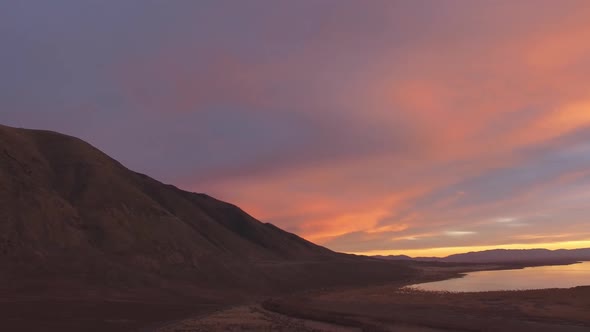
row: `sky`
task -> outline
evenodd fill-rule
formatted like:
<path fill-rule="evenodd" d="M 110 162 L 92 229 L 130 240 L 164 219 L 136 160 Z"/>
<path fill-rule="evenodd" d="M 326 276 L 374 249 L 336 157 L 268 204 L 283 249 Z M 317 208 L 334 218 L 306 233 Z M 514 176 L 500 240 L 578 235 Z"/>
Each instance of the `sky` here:
<path fill-rule="evenodd" d="M 299 0 L 295 1 L 75 0 L 25 0 L 0 3 L 0 123 L 11 126 L 54 130 L 82 138 L 131 168 L 189 191 L 204 192 L 237 205 L 260 220 L 271 223 L 334 250 L 362 254 L 406 254 L 414 256 L 443 256 L 453 253 L 494 248 L 590 248 L 590 2 L 563 0 L 397 1 Z"/>

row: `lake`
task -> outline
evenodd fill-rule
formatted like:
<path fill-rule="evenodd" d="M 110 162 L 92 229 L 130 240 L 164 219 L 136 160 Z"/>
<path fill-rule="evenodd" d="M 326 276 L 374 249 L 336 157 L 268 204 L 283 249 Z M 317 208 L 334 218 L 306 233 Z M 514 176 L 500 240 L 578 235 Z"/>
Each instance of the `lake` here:
<path fill-rule="evenodd" d="M 569 288 L 577 286 L 590 286 L 590 261 L 577 264 L 556 266 L 529 267 L 524 269 L 510 270 L 486 271 L 469 272 L 465 277 L 434 282 L 418 284 L 409 286 L 416 289 L 435 291 L 468 292 L 506 290 L 518 290 L 552 288 Z"/>

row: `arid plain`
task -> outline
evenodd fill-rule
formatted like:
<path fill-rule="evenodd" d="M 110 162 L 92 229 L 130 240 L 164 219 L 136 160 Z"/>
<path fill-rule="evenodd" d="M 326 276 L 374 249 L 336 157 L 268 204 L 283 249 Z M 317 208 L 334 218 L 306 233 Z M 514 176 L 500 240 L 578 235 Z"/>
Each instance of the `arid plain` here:
<path fill-rule="evenodd" d="M 550 289 L 515 291 L 468 292 L 460 293 L 425 291 L 404 287 L 411 283 L 461 277 L 462 272 L 501 269 L 518 267 L 503 265 L 462 265 L 432 266 L 425 263 L 412 266 L 420 273 L 412 280 L 403 280 L 379 285 L 316 290 L 228 308 L 195 317 L 173 322 L 149 331 L 166 332 L 211 331 L 291 331 L 314 332 L 367 331 L 431 332 L 440 331 L 546 331 L 581 332 L 590 329 L 590 287 L 577 287 L 569 289 Z"/>

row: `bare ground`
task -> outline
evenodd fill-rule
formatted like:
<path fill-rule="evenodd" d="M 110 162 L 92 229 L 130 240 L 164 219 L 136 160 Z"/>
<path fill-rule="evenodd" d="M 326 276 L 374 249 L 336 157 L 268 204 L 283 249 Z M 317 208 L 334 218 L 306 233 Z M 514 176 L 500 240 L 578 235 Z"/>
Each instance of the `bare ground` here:
<path fill-rule="evenodd" d="M 266 300 L 259 304 L 244 305 L 223 310 L 215 313 L 177 321 L 154 331 L 161 332 L 233 331 L 298 331 L 307 332 L 368 331 L 429 332 L 452 331 L 585 332 L 590 331 L 590 287 L 578 287 L 570 289 L 556 289 L 467 293 L 429 292 L 403 288 L 409 282 L 401 281 L 380 285 L 319 290 Z M 463 272 L 470 270 L 498 268 L 493 266 L 449 267 L 424 266 L 420 281 L 458 277 Z"/>
<path fill-rule="evenodd" d="M 361 332 L 366 330 L 367 326 L 353 326 L 292 317 L 264 309 L 261 305 L 253 304 L 223 310 L 206 316 L 183 320 L 157 330 L 159 332 L 197 332 L 220 331 L 282 331 L 305 332 Z M 436 332 L 441 330 L 424 327 L 398 324 L 395 331 L 404 332 Z"/>
<path fill-rule="evenodd" d="M 483 292 L 475 293 L 443 293 L 401 289 L 396 285 L 391 285 L 330 292 L 302 297 L 294 297 L 271 300 L 264 303 L 265 309 L 295 317 L 324 321 L 359 327 L 365 331 L 405 331 L 401 326 L 410 326 L 453 331 L 490 331 L 581 332 L 590 330 L 590 287 L 580 287 L 569 289 L 555 289 L 524 291 Z"/>

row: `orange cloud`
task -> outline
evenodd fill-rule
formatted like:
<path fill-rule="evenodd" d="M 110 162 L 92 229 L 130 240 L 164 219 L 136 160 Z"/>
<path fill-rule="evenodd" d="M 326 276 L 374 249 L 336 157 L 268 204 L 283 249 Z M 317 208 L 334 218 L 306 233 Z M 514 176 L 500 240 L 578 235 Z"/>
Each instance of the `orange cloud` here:
<path fill-rule="evenodd" d="M 205 104 L 231 102 L 244 105 L 270 117 L 280 113 L 294 113 L 305 116 L 313 125 L 312 139 L 296 149 L 278 151 L 254 162 L 252 169 L 270 170 L 261 172 L 212 173 L 208 181 L 198 181 L 188 186 L 198 190 L 207 190 L 242 206 L 258 217 L 295 231 L 311 240 L 326 243 L 350 233 L 360 232 L 367 238 L 398 232 L 409 234 L 387 235 L 391 239 L 416 239 L 429 227 L 481 225 L 506 211 L 541 204 L 551 199 L 547 191 L 572 186 L 570 178 L 585 180 L 586 174 L 571 175 L 588 165 L 580 152 L 576 167 L 558 163 L 535 165 L 566 147 L 555 146 L 542 157 L 529 151 L 544 148 L 590 126 L 589 71 L 590 8 L 583 2 L 572 2 L 558 8 L 549 3 L 541 3 L 533 16 L 528 5 L 469 5 L 468 9 L 440 19 L 439 26 L 414 25 L 401 20 L 417 33 L 415 37 L 393 42 L 404 29 L 392 24 L 389 19 L 377 20 L 362 33 L 350 28 L 348 14 L 337 12 L 294 52 L 270 61 L 243 60 L 238 56 L 227 56 L 205 62 L 202 75 L 171 66 L 170 80 L 179 79 L 183 88 L 177 92 L 180 108 L 201 107 Z M 501 173 L 495 181 L 493 171 L 519 170 L 513 176 Z M 396 13 L 384 8 L 384 17 L 395 17 Z M 360 36 L 377 40 L 349 40 Z M 584 147 L 581 138 L 572 143 Z M 531 169 L 530 175 L 521 170 L 526 167 Z M 479 22 L 471 21 L 475 12 Z M 360 52 L 355 41 L 365 48 Z M 459 188 L 463 184 L 474 188 Z"/>

